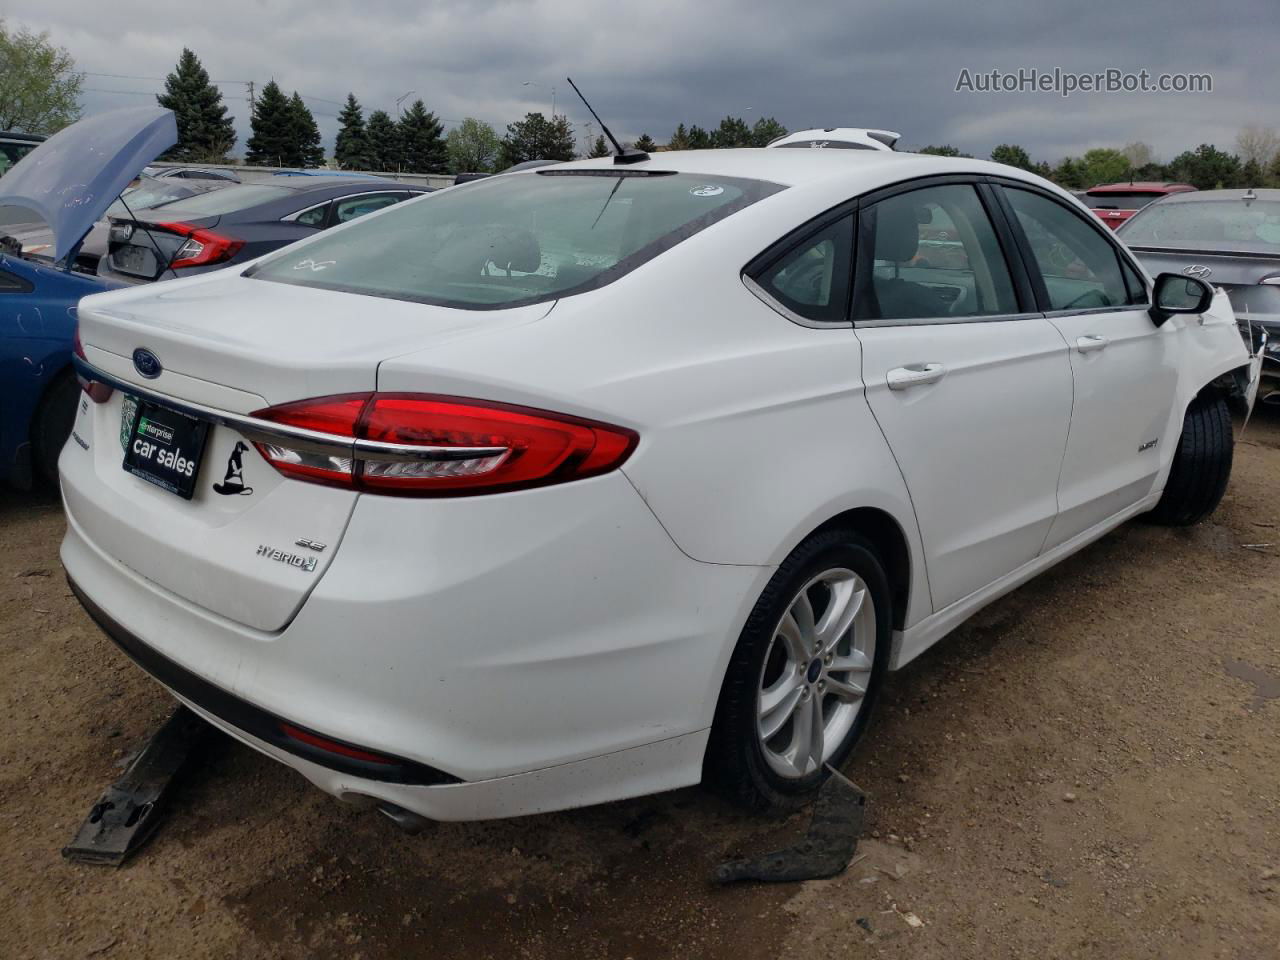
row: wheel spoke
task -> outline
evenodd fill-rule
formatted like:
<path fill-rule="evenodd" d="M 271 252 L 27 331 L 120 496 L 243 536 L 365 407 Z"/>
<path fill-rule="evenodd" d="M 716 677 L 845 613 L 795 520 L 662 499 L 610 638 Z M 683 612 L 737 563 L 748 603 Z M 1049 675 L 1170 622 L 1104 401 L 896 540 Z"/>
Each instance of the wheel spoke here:
<path fill-rule="evenodd" d="M 826 682 L 826 692 L 838 699 L 846 702 L 857 703 L 865 694 L 865 687 L 852 680 L 843 680 L 828 676 Z"/>
<path fill-rule="evenodd" d="M 865 652 L 854 650 L 848 654 L 835 656 L 828 669 L 829 674 L 835 674 L 848 672 L 859 673 L 867 673 L 871 671 L 873 666 L 873 661 Z"/>
<path fill-rule="evenodd" d="M 866 590 L 859 587 L 856 578 L 850 577 L 830 583 L 831 597 L 829 604 L 815 630 L 818 651 L 823 654 L 831 652 L 848 632 L 861 608 L 866 596 Z"/>
<path fill-rule="evenodd" d="M 808 661 L 810 653 L 805 641 L 802 629 L 790 611 L 783 618 L 779 626 L 777 635 L 783 640 L 790 661 L 795 664 L 802 665 Z"/>
<path fill-rule="evenodd" d="M 796 712 L 797 736 L 793 744 L 794 750 L 792 762 L 799 775 L 803 776 L 816 769 L 820 769 L 824 750 L 825 728 L 821 697 L 815 696 L 802 702 Z"/>
<path fill-rule="evenodd" d="M 813 607 L 806 590 L 801 592 L 793 602 L 789 613 L 797 625 L 804 644 L 804 652 L 798 660 L 803 661 L 812 656 L 816 649 L 814 637 L 815 625 L 815 619 Z"/>
<path fill-rule="evenodd" d="M 770 689 L 761 692 L 758 724 L 760 736 L 767 743 L 782 729 L 793 714 L 801 699 L 803 687 L 798 677 L 788 673 Z"/>

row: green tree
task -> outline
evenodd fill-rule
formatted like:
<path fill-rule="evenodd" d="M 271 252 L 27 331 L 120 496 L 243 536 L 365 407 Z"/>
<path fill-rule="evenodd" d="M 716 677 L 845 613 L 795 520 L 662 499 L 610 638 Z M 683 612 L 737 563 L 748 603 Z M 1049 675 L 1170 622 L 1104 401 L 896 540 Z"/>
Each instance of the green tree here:
<path fill-rule="evenodd" d="M 1262 165 L 1255 160 L 1251 158 L 1242 165 L 1240 175 L 1240 185 L 1246 187 L 1262 187 L 1267 186 L 1265 179 Z"/>
<path fill-rule="evenodd" d="M 1085 152 L 1082 158 L 1083 170 L 1083 178 L 1086 187 L 1102 184 L 1120 182 L 1128 179 L 1130 168 L 1129 161 L 1121 151 L 1113 148 L 1095 148 Z"/>
<path fill-rule="evenodd" d="M 1067 189 L 1081 190 L 1085 187 L 1085 172 L 1081 162 L 1077 159 L 1069 156 L 1064 158 L 1052 172 L 1052 179 L 1059 185 Z"/>
<path fill-rule="evenodd" d="M 946 145 L 928 145 L 915 152 L 920 154 L 950 157 L 970 158 L 970 155 L 962 152 L 957 148 L 948 144 Z"/>
<path fill-rule="evenodd" d="M 752 145 L 751 130 L 743 119 L 730 116 L 726 116 L 720 123 L 719 127 L 711 134 L 712 145 L 717 148 L 726 148 L 747 147 Z"/>
<path fill-rule="evenodd" d="M 19 129 L 28 132 L 51 134 L 80 118 L 79 98 L 84 76 L 76 72 L 74 60 L 65 48 L 55 47 L 50 43 L 48 32 L 34 34 L 22 28 L 12 32 L 6 29 L 4 20 L 0 18 L 0 131 Z"/>
<path fill-rule="evenodd" d="M 692 125 L 689 129 L 687 134 L 688 144 L 688 149 L 696 150 L 699 149 L 711 149 L 714 145 L 712 135 L 698 125 Z"/>
<path fill-rule="evenodd" d="M 1028 171 L 1034 170 L 1035 168 L 1026 150 L 1018 144 L 1001 144 L 994 148 L 991 154 L 991 159 L 995 162 L 1004 164 Z"/>
<path fill-rule="evenodd" d="M 1199 189 L 1235 188 L 1241 184 L 1241 165 L 1239 157 L 1222 151 L 1210 144 L 1202 144 L 1193 151 L 1187 151 L 1175 158 L 1169 165 L 1169 175 L 1177 180 L 1191 184 Z"/>
<path fill-rule="evenodd" d="M 456 173 L 465 172 L 492 172 L 501 145 L 492 126 L 469 117 L 448 133 L 446 141 L 450 170 Z"/>
<path fill-rule="evenodd" d="M 399 169 L 402 159 L 398 132 L 395 122 L 385 110 L 374 110 L 369 115 L 366 127 L 366 136 L 371 168 L 378 171 L 395 171 Z"/>
<path fill-rule="evenodd" d="M 292 133 L 294 153 L 288 164 L 311 168 L 322 166 L 324 160 L 324 153 L 320 131 L 312 113 L 306 106 L 299 94 L 295 90 L 289 102 L 290 125 Z"/>
<path fill-rule="evenodd" d="M 289 99 L 285 96 L 276 82 L 272 80 L 266 84 L 253 104 L 250 123 L 251 134 L 246 144 L 246 162 L 255 165 L 282 166 L 295 164 L 297 152 L 294 145 L 293 117 Z"/>
<path fill-rule="evenodd" d="M 587 157 L 593 159 L 605 158 L 611 155 L 613 151 L 606 141 L 602 133 L 595 140 L 590 151 L 588 152 Z"/>
<path fill-rule="evenodd" d="M 334 157 L 341 168 L 361 170 L 371 167 L 369 147 L 362 108 L 352 93 L 349 93 L 346 103 L 338 117 L 340 126 L 335 140 Z"/>
<path fill-rule="evenodd" d="M 684 124 L 680 123 L 668 140 L 668 150 L 685 150 L 690 149 L 689 142 L 689 136 Z"/>
<path fill-rule="evenodd" d="M 443 135 L 443 126 L 433 113 L 426 110 L 424 102 L 418 98 L 398 121 L 398 130 L 406 170 L 417 173 L 445 173 L 448 163 L 448 153 Z"/>
<path fill-rule="evenodd" d="M 657 144 L 647 133 L 643 133 L 635 142 L 633 145 L 635 149 L 645 152 L 654 152 L 657 148 Z"/>
<path fill-rule="evenodd" d="M 549 121 L 541 112 L 531 112 L 522 120 L 509 124 L 502 142 L 502 166 L 506 167 L 532 159 L 569 160 L 574 158 L 575 150 L 572 128 L 565 117 L 559 116 Z"/>
<path fill-rule="evenodd" d="M 764 147 L 774 140 L 784 136 L 788 133 L 788 129 L 772 117 L 760 117 L 751 128 L 751 145 L 757 147 Z"/>
<path fill-rule="evenodd" d="M 236 140 L 232 117 L 227 116 L 227 108 L 222 102 L 222 93 L 209 81 L 209 75 L 193 51 L 185 47 L 175 68 L 165 79 L 165 93 L 157 96 L 158 105 L 174 111 L 179 141 L 163 155 L 163 159 L 181 162 L 201 162 L 224 163 Z"/>

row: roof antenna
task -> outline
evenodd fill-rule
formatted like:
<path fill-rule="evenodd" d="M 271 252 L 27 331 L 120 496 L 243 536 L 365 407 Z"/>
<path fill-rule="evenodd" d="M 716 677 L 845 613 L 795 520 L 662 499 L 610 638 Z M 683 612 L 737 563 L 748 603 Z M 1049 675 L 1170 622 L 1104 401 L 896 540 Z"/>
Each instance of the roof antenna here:
<path fill-rule="evenodd" d="M 610 141 L 615 149 L 614 164 L 628 164 L 640 162 L 650 159 L 649 153 L 632 148 L 624 149 L 603 121 L 582 94 L 571 78 L 565 78 L 590 112 L 600 125 L 604 134 Z"/>

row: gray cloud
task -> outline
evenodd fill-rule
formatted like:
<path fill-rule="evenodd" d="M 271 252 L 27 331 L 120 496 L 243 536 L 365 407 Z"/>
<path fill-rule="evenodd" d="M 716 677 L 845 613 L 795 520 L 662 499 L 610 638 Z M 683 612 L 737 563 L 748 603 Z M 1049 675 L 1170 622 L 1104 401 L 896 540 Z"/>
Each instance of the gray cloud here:
<path fill-rule="evenodd" d="M 636 5 L 575 0 L 442 0 L 438 2 L 327 0 L 225 0 L 214 7 L 157 6 L 152 0 L 9 1 L 8 23 L 49 31 L 55 43 L 68 47 L 84 71 L 148 78 L 167 74 L 185 44 L 197 52 L 220 85 L 243 140 L 248 134 L 244 81 L 277 81 L 307 97 L 331 148 L 339 103 L 351 89 L 366 107 L 392 110 L 395 99 L 410 89 L 443 119 L 476 116 L 499 127 L 531 110 L 549 111 L 551 95 L 583 135 L 589 118 L 562 78 L 572 74 L 618 134 L 630 138 L 645 131 L 662 141 L 679 121 L 713 127 L 724 115 L 775 116 L 788 126 L 863 125 L 898 129 L 908 145 L 948 142 L 982 156 L 999 142 L 1020 142 L 1036 157 L 1052 160 L 1093 147 L 1145 140 L 1164 158 L 1204 141 L 1230 148 L 1241 125 L 1280 123 L 1273 92 L 1280 84 L 1280 62 L 1271 49 L 1280 17 L 1275 0 L 1242 0 L 1210 10 L 1199 0 L 1142 0 L 1033 5 L 1025 0 L 988 0 L 981 6 L 934 0 L 905 0 L 889 5 L 811 0 L 803 4 L 708 0 L 696 5 L 661 0 Z M 1211 73 L 1215 84 L 1212 94 L 996 94 L 955 93 L 959 72 L 1056 68 L 1083 73 L 1108 69 Z M 85 104 L 89 111 L 140 103 L 161 86 L 157 80 L 89 76 Z"/>

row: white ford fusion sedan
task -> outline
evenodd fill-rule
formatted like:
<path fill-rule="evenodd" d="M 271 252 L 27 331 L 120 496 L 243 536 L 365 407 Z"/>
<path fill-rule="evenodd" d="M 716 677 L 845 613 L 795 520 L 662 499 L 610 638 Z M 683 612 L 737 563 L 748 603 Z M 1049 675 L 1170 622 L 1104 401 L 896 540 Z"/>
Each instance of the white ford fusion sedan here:
<path fill-rule="evenodd" d="M 868 151 L 762 150 L 662 153 L 633 162 L 587 161 L 492 178 L 405 203 L 274 253 L 244 269 L 89 297 L 81 304 L 77 365 L 85 393 L 60 464 L 68 527 L 61 558 L 83 606 L 125 652 L 195 712 L 333 794 L 404 818 L 483 819 L 572 807 L 710 781 L 755 810 L 786 808 L 811 793 L 861 736 L 886 672 L 907 663 L 981 607 L 1136 514 L 1185 525 L 1213 511 L 1228 481 L 1233 445 L 1227 404 L 1251 402 L 1253 368 L 1225 296 L 1190 277 L 1149 278 L 1117 238 L 1063 191 L 1027 173 L 980 161 Z"/>

